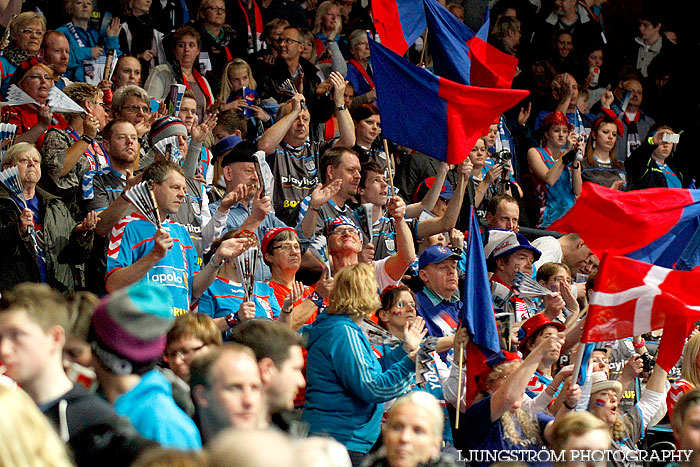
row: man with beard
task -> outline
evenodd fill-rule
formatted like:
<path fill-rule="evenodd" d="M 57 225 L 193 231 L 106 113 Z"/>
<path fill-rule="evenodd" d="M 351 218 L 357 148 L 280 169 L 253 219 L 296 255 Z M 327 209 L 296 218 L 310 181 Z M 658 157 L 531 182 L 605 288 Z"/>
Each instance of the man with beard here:
<path fill-rule="evenodd" d="M 133 165 L 138 155 L 138 139 L 136 130 L 133 124 L 126 120 L 113 120 L 103 129 L 103 144 L 112 164 L 100 170 L 86 172 L 82 179 L 82 199 L 87 209 L 97 211 L 99 215 L 99 220 L 95 230 L 96 235 L 94 248 L 90 258 L 86 264 L 86 277 L 88 289 L 100 294 L 105 294 L 104 280 L 108 240 L 108 236 L 114 224 L 125 215 L 131 207 L 130 203 L 120 196 L 124 190 L 140 181 L 140 176 L 133 176 Z"/>
<path fill-rule="evenodd" d="M 64 35 L 56 31 L 47 31 L 43 39 L 42 47 L 39 52 L 39 56 L 52 68 L 58 78 L 55 84 L 58 89 L 62 90 L 68 85 L 72 83 L 67 77 L 63 76 L 66 72 L 69 60 L 70 53 L 70 49 L 68 41 Z"/>

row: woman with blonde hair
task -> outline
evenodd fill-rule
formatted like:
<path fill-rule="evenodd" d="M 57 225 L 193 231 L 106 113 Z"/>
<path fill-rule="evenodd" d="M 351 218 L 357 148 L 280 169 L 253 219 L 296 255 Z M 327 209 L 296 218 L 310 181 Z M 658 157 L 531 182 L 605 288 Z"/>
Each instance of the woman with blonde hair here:
<path fill-rule="evenodd" d="M 517 355 L 509 352 L 500 352 L 487 360 L 487 368 L 477 375 L 477 384 L 480 391 L 461 419 L 459 432 L 453 432 L 455 447 L 466 452 L 473 450 L 489 451 L 500 450 L 530 450 L 537 451 L 545 449 L 545 445 L 551 440 L 553 418 L 545 413 L 531 410 L 532 404 L 523 409 L 526 388 L 540 362 L 552 352 L 559 352 L 564 341 L 563 335 L 559 333 L 542 340 L 522 361 Z M 580 388 L 572 383 L 564 391 L 564 403 L 556 416 L 562 416 L 574 408 L 581 394 Z M 472 458 L 471 466 L 490 465 L 487 458 Z"/>
<path fill-rule="evenodd" d="M 42 14 L 28 11 L 19 14 L 12 20 L 8 26 L 10 31 L 9 38 L 9 44 L 2 50 L 3 54 L 0 58 L 0 81 L 3 82 L 0 90 L 3 96 L 7 96 L 9 84 L 5 79 L 10 77 L 23 61 L 32 56 L 37 56 L 39 52 L 46 29 L 46 19 Z"/>
<path fill-rule="evenodd" d="M 673 419 L 673 411 L 677 402 L 683 394 L 700 386 L 700 371 L 697 369 L 700 364 L 700 333 L 695 333 L 687 342 L 684 348 L 681 369 L 681 378 L 673 383 L 666 396 L 666 400 L 669 419 Z"/>
<path fill-rule="evenodd" d="M 361 263 L 343 268 L 335 277 L 335 285 L 329 297 L 329 304 L 325 313 L 319 314 L 317 320 L 303 331 L 308 340 L 306 403 L 302 419 L 310 425 L 309 435 L 327 433 L 348 449 L 353 465 L 357 465 L 374 444 L 379 436 L 384 403 L 409 391 L 415 369 L 415 355 L 426 332 L 424 320 L 419 317 L 404 324 L 403 342 L 380 359 L 376 358 L 369 342 L 361 330 L 360 324 L 380 307 L 374 270 L 371 266 Z"/>
<path fill-rule="evenodd" d="M 69 467 L 73 465 L 70 460 L 64 444 L 59 438 L 56 432 L 47 419 L 39 410 L 35 403 L 23 390 L 13 387 L 0 385 L 0 432 L 0 437 L 2 444 L 0 451 L 0 465 L 18 467 Z"/>

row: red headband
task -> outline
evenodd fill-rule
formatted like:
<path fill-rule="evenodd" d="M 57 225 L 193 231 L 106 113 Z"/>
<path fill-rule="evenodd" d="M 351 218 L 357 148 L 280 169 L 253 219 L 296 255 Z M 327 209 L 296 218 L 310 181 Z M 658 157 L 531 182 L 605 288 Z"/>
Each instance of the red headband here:
<path fill-rule="evenodd" d="M 617 128 L 619 138 L 620 137 L 624 137 L 624 126 L 622 122 L 618 119 L 614 112 L 610 109 L 602 108 L 602 112 L 610 119 L 614 122 Z M 600 117 L 594 122 L 593 127 L 596 131 L 599 126 L 603 121 L 604 117 Z"/>

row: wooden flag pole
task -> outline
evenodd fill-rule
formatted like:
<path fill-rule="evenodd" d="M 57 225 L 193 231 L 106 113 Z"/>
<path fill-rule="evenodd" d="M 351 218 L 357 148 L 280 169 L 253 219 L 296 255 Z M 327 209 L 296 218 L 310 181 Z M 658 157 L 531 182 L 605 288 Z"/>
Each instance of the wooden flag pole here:
<path fill-rule="evenodd" d="M 428 28 L 427 26 L 426 29 L 424 33 L 423 44 L 423 48 L 422 48 L 420 57 L 419 66 L 425 67 L 424 62 L 425 52 L 427 44 L 427 40 Z"/>
<path fill-rule="evenodd" d="M 462 377 L 463 363 L 464 347 L 463 343 L 460 343 L 459 350 L 458 379 L 457 402 L 455 424 L 455 429 L 459 429 L 460 410 L 462 395 Z"/>
<path fill-rule="evenodd" d="M 389 152 L 387 139 L 383 137 L 383 144 L 387 162 L 388 180 L 390 188 L 390 197 L 394 197 L 395 193 L 393 181 L 393 172 L 392 167 L 391 156 Z"/>

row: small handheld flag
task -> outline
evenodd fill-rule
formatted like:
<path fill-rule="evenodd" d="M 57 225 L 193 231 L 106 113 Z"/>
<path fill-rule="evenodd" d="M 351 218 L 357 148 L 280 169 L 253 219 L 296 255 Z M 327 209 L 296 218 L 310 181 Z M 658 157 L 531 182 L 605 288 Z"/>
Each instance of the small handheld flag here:
<path fill-rule="evenodd" d="M 124 196 L 138 209 L 145 218 L 159 229 L 161 228 L 162 224 L 156 199 L 149 182 L 145 181 L 137 184 L 124 192 Z"/>

